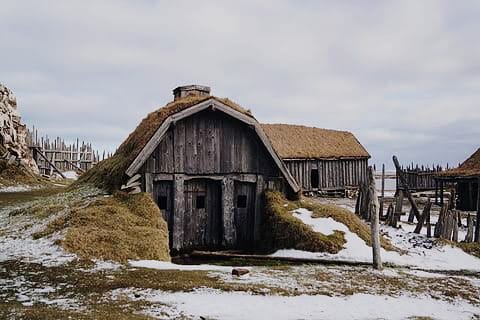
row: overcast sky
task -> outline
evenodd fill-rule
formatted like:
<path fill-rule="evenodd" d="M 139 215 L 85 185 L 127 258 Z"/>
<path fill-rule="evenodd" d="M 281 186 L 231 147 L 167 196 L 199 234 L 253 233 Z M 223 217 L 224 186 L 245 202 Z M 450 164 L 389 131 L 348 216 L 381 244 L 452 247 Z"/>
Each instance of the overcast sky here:
<path fill-rule="evenodd" d="M 22 117 L 28 125 L 34 125 L 50 136 L 60 135 L 68 139 L 78 138 L 93 142 L 96 148 L 114 150 L 146 114 L 172 100 L 171 90 L 178 85 L 199 84 L 211 86 L 213 95 L 227 97 L 252 110 L 258 121 L 289 123 L 352 131 L 372 155 L 372 163 L 386 163 L 391 168 L 391 154 L 396 154 L 402 163 L 459 163 L 480 146 L 480 1 L 417 1 L 153 1 L 73 1 L 3 0 L 0 7 L 0 81 L 16 92 Z"/>

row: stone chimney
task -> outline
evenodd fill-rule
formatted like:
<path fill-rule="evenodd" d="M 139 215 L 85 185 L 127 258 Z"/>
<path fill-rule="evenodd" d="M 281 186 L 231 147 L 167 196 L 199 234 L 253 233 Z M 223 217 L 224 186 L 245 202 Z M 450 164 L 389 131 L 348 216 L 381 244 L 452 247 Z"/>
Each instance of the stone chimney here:
<path fill-rule="evenodd" d="M 210 94 L 210 87 L 206 86 L 196 85 L 188 85 L 186 86 L 180 86 L 174 89 L 173 91 L 174 99 L 175 101 L 181 98 L 189 96 L 209 96 Z"/>

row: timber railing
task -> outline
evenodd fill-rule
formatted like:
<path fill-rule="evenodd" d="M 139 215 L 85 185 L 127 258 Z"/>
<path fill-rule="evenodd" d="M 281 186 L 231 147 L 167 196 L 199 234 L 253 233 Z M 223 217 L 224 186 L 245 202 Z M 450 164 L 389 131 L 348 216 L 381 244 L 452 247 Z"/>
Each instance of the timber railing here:
<path fill-rule="evenodd" d="M 32 155 L 39 168 L 40 174 L 50 176 L 55 172 L 64 177 L 62 172 L 70 171 L 74 171 L 78 173 L 83 173 L 91 168 L 100 161 L 111 156 L 104 151 L 101 156 L 98 151 L 94 150 L 91 143 L 82 142 L 78 139 L 73 143 L 68 143 L 63 139 L 59 137 L 52 139 L 47 136 L 43 137 L 38 135 L 38 131 L 34 128 L 27 131 L 27 143 L 32 152 Z"/>
<path fill-rule="evenodd" d="M 435 190 L 437 188 L 436 183 L 434 177 L 440 172 L 445 170 L 442 167 L 438 165 L 431 168 L 423 166 L 413 166 L 414 165 L 408 166 L 406 168 L 402 166 L 400 169 L 407 184 L 410 190 L 414 192 L 423 191 Z M 401 189 L 401 185 L 400 180 L 398 169 L 397 170 L 396 179 L 397 191 Z M 448 170 L 448 164 L 447 167 Z"/>

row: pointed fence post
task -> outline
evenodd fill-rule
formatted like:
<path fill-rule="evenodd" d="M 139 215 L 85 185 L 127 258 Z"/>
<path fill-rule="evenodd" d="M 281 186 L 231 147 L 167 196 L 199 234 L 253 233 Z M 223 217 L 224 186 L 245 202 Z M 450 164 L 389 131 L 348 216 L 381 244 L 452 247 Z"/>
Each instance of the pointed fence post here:
<path fill-rule="evenodd" d="M 477 210 L 476 217 L 475 236 L 475 242 L 480 243 L 480 179 L 479 177 L 477 184 Z"/>
<path fill-rule="evenodd" d="M 370 214 L 371 230 L 372 247 L 373 255 L 373 266 L 375 269 L 382 270 L 382 265 L 380 253 L 380 244 L 379 221 L 379 204 L 378 197 L 376 189 L 373 169 L 370 165 L 368 168 L 368 190 L 369 200 L 368 209 Z"/>

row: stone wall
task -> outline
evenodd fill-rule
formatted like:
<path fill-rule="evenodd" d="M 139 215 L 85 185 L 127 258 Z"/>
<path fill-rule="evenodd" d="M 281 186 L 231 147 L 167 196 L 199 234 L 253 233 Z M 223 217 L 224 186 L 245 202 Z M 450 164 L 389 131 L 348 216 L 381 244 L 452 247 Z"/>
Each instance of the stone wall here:
<path fill-rule="evenodd" d="M 17 108 L 17 101 L 13 92 L 0 83 L 0 143 L 7 151 L 5 154 L 0 154 L 0 158 L 6 159 L 11 163 L 15 163 L 20 164 L 31 170 L 35 173 L 38 173 L 38 168 L 31 155 L 31 153 L 26 142 L 27 133 L 27 129 L 25 125 L 21 123 L 21 118 Z"/>

